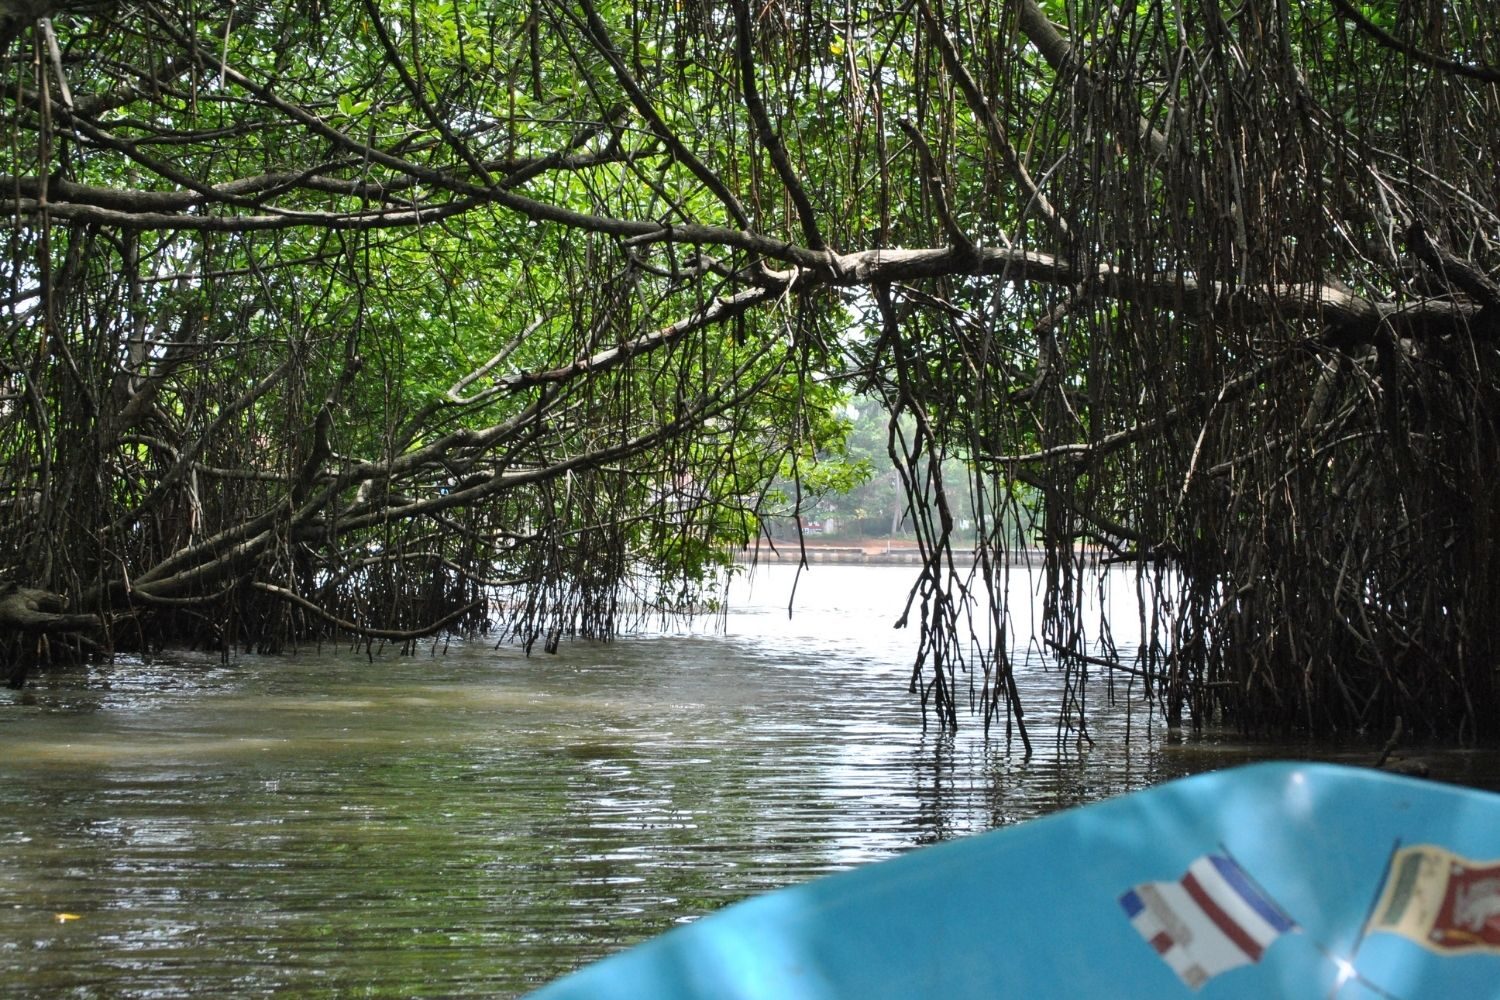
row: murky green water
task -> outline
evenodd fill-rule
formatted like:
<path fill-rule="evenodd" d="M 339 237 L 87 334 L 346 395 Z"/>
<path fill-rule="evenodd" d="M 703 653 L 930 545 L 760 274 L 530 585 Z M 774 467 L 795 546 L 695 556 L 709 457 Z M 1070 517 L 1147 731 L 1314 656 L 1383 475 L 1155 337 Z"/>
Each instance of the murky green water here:
<path fill-rule="evenodd" d="M 1297 754 L 1368 761 L 1370 748 L 1278 748 L 1203 740 L 1170 744 L 1144 707 L 1111 706 L 1101 677 L 1087 691 L 1098 718 L 1092 748 L 1054 739 L 1056 678 L 1036 663 L 1025 668 L 1040 751 L 1029 762 L 971 728 L 957 737 L 925 737 L 905 684 L 914 638 L 891 628 L 910 570 L 819 565 L 800 583 L 796 618 L 786 621 L 787 576 L 764 573 L 721 634 L 646 636 L 531 658 L 477 643 L 411 659 L 332 650 L 279 659 L 178 656 L 44 676 L 30 692 L 0 694 L 0 993 L 7 997 L 513 996 L 589 960 L 752 893 L 1209 767 Z M 1440 777 L 1500 788 L 1500 762 L 1492 753 L 1430 753 Z"/>

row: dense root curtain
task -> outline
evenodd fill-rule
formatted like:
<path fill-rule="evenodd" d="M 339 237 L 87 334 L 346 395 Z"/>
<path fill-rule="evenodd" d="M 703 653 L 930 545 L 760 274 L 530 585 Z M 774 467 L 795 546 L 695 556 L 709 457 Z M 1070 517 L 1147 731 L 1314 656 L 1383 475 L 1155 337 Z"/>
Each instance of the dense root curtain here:
<path fill-rule="evenodd" d="M 1045 643 L 1062 667 L 1066 727 L 1087 733 L 1087 675 L 1100 669 L 1171 724 L 1385 733 L 1398 715 L 1415 731 L 1492 738 L 1500 714 L 1497 422 L 1500 238 L 1500 11 L 1493 2 L 1112 5 L 1041 2 L 612 4 L 589 0 L 424 4 L 344 3 L 10 5 L 3 14 L 5 257 L 0 579 L 48 595 L 45 614 L 91 616 L 101 647 L 187 641 L 268 646 L 343 632 L 402 643 L 438 631 L 494 626 L 528 644 L 616 632 L 631 615 L 704 606 L 727 548 L 752 544 L 767 517 L 795 514 L 818 485 L 784 486 L 838 451 L 840 400 L 853 392 L 882 399 L 925 561 L 905 620 L 924 635 L 911 685 L 944 726 L 977 709 L 987 724 L 1032 737 L 1011 673 L 1003 575 L 1016 547 L 1045 549 Z M 1103 561 L 1137 575 L 1144 644 L 1123 650 L 1085 613 L 1089 566 Z M 85 640 L 72 621 L 39 630 L 0 620 L 13 661 Z M 954 538 L 960 492 L 979 514 L 975 569 Z"/>

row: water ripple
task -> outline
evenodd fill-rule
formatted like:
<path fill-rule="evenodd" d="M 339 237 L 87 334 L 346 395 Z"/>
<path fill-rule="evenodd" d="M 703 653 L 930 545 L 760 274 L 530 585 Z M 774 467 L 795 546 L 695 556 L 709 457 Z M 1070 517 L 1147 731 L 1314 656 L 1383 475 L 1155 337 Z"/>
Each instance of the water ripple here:
<path fill-rule="evenodd" d="M 1169 743 L 1147 707 L 1111 701 L 1104 677 L 1092 676 L 1085 690 L 1097 714 L 1090 745 L 1056 729 L 1058 676 L 1048 665 L 1022 658 L 1020 676 L 1039 753 L 1028 761 L 972 724 L 956 737 L 928 732 L 905 689 L 916 637 L 889 629 L 905 591 L 903 570 L 821 566 L 798 586 L 805 611 L 786 621 L 784 580 L 771 573 L 756 582 L 761 602 L 729 616 L 724 636 L 698 630 L 563 647 L 557 656 L 526 659 L 511 650 L 455 643 L 444 656 L 368 658 L 348 651 L 232 661 L 186 656 L 44 675 L 29 702 L 0 703 L 7 739 L 0 788 L 0 975 L 8 997 L 514 996 L 590 959 L 751 894 L 1188 772 L 1277 753 L 1279 748 L 1209 740 Z M 1495 766 L 1473 757 L 1473 777 Z M 1367 752 L 1320 747 L 1321 756 Z"/>

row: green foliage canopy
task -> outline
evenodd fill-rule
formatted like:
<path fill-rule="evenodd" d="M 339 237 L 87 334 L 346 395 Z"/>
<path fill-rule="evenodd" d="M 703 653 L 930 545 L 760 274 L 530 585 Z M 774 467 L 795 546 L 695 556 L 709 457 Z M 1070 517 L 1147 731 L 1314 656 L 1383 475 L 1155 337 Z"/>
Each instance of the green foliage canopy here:
<path fill-rule="evenodd" d="M 1038 507 L 1047 555 L 1048 635 L 1070 684 L 1101 659 L 1177 723 L 1222 718 L 1250 728 L 1379 729 L 1399 715 L 1465 737 L 1493 730 L 1500 652 L 1486 624 L 1500 597 L 1495 415 L 1500 117 L 1495 3 L 1112 4 L 977 0 L 938 4 L 510 2 L 122 3 L 10 5 L 0 22 L 7 216 L 1 503 L 14 513 L 0 537 L 0 575 L 64 594 L 107 624 L 108 640 L 274 644 L 329 628 L 400 639 L 496 619 L 527 642 L 616 630 L 629 567 L 652 565 L 658 601 L 691 603 L 726 547 L 755 539 L 768 485 L 843 438 L 838 408 L 853 391 L 880 400 L 927 565 L 915 593 L 925 638 L 911 681 L 948 725 L 964 695 L 1026 736 L 1006 657 L 1003 607 L 976 626 L 965 587 L 994 587 L 1013 542 L 1017 498 Z M 1149 639 L 1130 664 L 1099 650 L 1081 612 L 1082 561 L 1102 554 L 1138 569 Z M 981 524 L 973 576 L 960 568 L 943 462 L 962 461 Z"/>

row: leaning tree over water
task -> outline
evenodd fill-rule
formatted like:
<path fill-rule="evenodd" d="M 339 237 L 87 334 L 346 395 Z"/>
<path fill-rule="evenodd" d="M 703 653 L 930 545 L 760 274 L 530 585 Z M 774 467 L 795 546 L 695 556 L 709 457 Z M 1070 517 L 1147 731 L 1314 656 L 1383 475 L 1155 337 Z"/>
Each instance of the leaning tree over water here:
<path fill-rule="evenodd" d="M 690 600 L 725 545 L 752 542 L 774 478 L 803 475 L 814 452 L 837 447 L 841 393 L 882 399 L 926 560 L 910 608 L 924 635 L 911 683 L 946 726 L 966 701 L 1027 738 L 1007 659 L 1003 608 L 965 596 L 1002 585 L 1019 496 L 1038 508 L 1046 557 L 1046 632 L 1067 690 L 1104 668 L 1177 724 L 1218 719 L 1251 729 L 1353 730 L 1407 724 L 1463 738 L 1494 736 L 1500 712 L 1500 482 L 1496 482 L 1500 300 L 1500 10 L 1493 1 L 1105 4 L 1081 0 L 908 0 L 899 3 L 342 0 L 232 3 L 118 2 L 6 4 L 0 26 L 6 239 L 0 432 L 0 617 L 14 659 L 78 644 L 275 644 L 335 629 L 394 640 L 496 620 L 527 642 L 612 632 L 629 565 L 655 566 L 653 601 Z M 1103 558 L 1136 568 L 1146 642 L 1122 660 L 1086 614 L 1084 560 Z M 982 525 L 973 571 L 954 557 L 952 501 L 936 469 L 962 459 Z"/>

